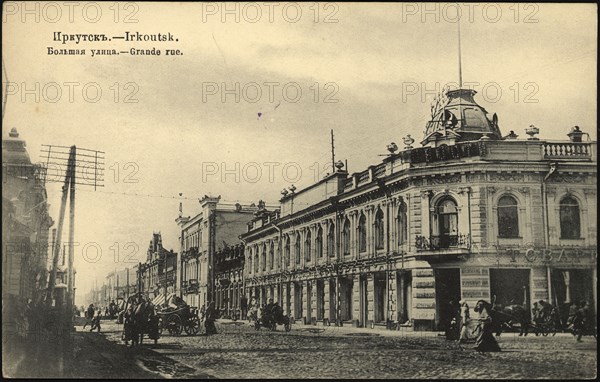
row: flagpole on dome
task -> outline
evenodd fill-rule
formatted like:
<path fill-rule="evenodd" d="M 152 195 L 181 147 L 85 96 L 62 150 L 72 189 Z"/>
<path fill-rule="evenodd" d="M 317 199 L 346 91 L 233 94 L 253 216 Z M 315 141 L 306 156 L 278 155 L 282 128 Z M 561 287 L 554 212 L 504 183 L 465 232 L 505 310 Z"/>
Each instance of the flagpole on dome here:
<path fill-rule="evenodd" d="M 462 79 L 462 70 L 461 49 L 461 43 L 460 24 L 460 20 L 461 16 L 460 9 L 460 5 L 457 5 L 457 22 L 458 28 L 457 26 L 458 32 L 458 60 L 459 82 L 459 89 L 462 89 L 463 84 Z"/>

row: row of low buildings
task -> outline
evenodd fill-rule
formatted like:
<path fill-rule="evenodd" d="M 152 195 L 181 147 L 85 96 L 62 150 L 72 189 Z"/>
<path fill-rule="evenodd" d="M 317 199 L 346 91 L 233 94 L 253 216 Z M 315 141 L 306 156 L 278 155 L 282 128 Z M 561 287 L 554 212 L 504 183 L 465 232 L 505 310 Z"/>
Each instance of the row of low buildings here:
<path fill-rule="evenodd" d="M 206 196 L 200 200 L 200 210 L 196 215 L 184 217 L 181 210 L 176 221 L 180 229 L 180 249 L 171 268 L 166 267 L 167 287 L 195 307 L 213 301 L 228 314 L 239 314 L 242 297 L 265 304 L 270 297 L 279 302 L 290 316 L 307 324 L 321 322 L 368 327 L 396 322 L 421 330 L 441 329 L 450 320 L 449 302 L 466 301 L 471 307 L 481 298 L 499 306 L 522 305 L 530 309 L 534 301 L 545 300 L 557 306 L 565 316 L 571 302 L 588 301 L 597 310 L 597 204 L 597 145 L 578 127 L 566 128 L 564 141 L 539 140 L 535 126 L 526 129 L 527 138 L 521 139 L 512 131 L 502 136 L 496 114 L 491 117 L 474 99 L 474 90 L 458 89 L 447 92 L 447 101 L 431 114 L 420 148 L 414 148 L 411 136 L 404 137 L 405 148 L 397 153 L 395 144 L 388 145 L 390 156 L 360 172 L 348 174 L 339 161 L 335 172 L 303 190 L 284 190 L 278 206 L 223 204 L 218 197 Z M 161 252 L 160 238 L 154 235 L 145 269 L 156 270 L 144 277 L 142 289 L 154 288 L 158 294 L 162 286 L 161 256 L 154 258 L 149 254 Z"/>
<path fill-rule="evenodd" d="M 87 302 L 106 307 L 111 301 L 125 300 L 130 296 L 140 291 L 152 299 L 158 304 L 163 304 L 165 295 L 175 293 L 175 275 L 177 267 L 177 254 L 170 250 L 165 249 L 162 244 L 162 237 L 160 233 L 153 233 L 147 252 L 146 261 L 126 268 L 109 272 L 100 286 L 96 286 L 89 291 L 85 298 Z"/>

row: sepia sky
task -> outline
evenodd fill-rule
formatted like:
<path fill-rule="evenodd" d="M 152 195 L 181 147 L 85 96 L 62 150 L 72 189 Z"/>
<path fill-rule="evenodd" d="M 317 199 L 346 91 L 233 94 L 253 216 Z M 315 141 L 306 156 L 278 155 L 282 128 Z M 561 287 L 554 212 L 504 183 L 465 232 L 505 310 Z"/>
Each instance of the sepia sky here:
<path fill-rule="evenodd" d="M 26 141 L 33 161 L 37 163 L 42 144 L 72 145 L 106 152 L 105 187 L 95 192 L 85 185 L 77 189 L 76 240 L 77 295 L 87 292 L 96 279 L 100 285 L 107 272 L 144 261 L 153 230 L 162 232 L 164 246 L 179 251 L 177 225 L 179 193 L 183 195 L 184 216 L 199 212 L 198 198 L 206 194 L 221 195 L 224 201 L 277 203 L 282 188 L 295 184 L 300 190 L 324 176 L 330 161 L 330 129 L 334 129 L 336 159 L 347 160 L 351 174 L 379 162 L 390 141 L 403 148 L 402 138 L 410 133 L 418 145 L 429 116 L 432 96 L 446 84 L 458 82 L 458 43 L 455 5 L 410 3 L 396 4 L 327 3 L 228 5 L 229 14 L 221 4 L 164 3 L 79 3 L 70 20 L 66 6 L 58 11 L 42 1 L 32 3 L 33 15 L 23 12 L 22 3 L 3 3 L 3 59 L 10 84 L 2 130 L 3 139 L 14 126 Z M 475 99 L 491 113 L 498 113 L 500 129 L 505 136 L 511 130 L 526 139 L 524 129 L 532 124 L 540 128 L 541 139 L 565 139 L 570 128 L 576 124 L 596 141 L 596 107 L 597 8 L 595 4 L 499 4 L 462 6 L 461 26 L 463 81 L 478 91 Z M 126 33 L 171 34 L 179 41 L 167 42 L 70 42 L 53 41 L 53 33 L 122 36 Z M 164 51 L 160 56 L 106 55 L 91 57 L 91 49 L 114 49 L 121 51 L 156 48 Z M 61 183 L 47 184 L 52 217 L 57 221 Z M 86 49 L 86 55 L 48 55 L 48 49 Z M 103 250 L 99 257 L 91 249 L 86 258 L 80 249 L 88 242 Z M 184 55 L 166 56 L 165 49 L 179 49 Z M 75 88 L 71 100 L 68 86 Z"/>

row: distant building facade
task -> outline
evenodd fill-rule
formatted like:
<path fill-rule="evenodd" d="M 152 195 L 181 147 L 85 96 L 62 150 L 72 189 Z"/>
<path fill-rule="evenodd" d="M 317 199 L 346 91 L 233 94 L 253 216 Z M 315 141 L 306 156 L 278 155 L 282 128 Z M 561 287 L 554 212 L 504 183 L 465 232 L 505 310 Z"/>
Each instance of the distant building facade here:
<path fill-rule="evenodd" d="M 215 290 L 217 281 L 215 273 L 215 254 L 225 248 L 239 243 L 239 235 L 245 232 L 247 224 L 254 217 L 254 213 L 258 210 L 258 206 L 243 206 L 239 204 L 232 205 L 221 203 L 219 197 L 204 196 L 200 201 L 201 211 L 192 217 L 184 217 L 180 205 L 180 213 L 176 221 L 181 230 L 180 238 L 180 248 L 178 262 L 180 271 L 177 278 L 177 290 L 182 298 L 192 306 L 201 306 L 216 299 Z"/>
<path fill-rule="evenodd" d="M 160 303 L 164 302 L 164 293 L 166 290 L 167 295 L 175 292 L 175 288 L 177 265 L 177 254 L 171 250 L 165 249 L 162 244 L 162 237 L 160 233 L 154 233 L 149 245 L 146 262 L 138 265 L 141 291 L 146 294 L 152 299 L 163 294 L 163 299 Z"/>
<path fill-rule="evenodd" d="M 244 292 L 243 288 L 244 252 L 244 248 L 243 244 L 236 244 L 238 245 L 228 246 L 216 252 L 215 257 L 215 304 L 225 317 L 237 318 L 241 317 L 240 303 Z"/>
<path fill-rule="evenodd" d="M 338 162 L 338 171 L 304 190 L 284 192 L 278 209 L 263 212 L 255 217 L 241 238 L 245 245 L 244 281 L 246 293 L 264 304 L 269 296 L 280 302 L 288 314 L 307 323 L 322 321 L 366 327 L 395 322 L 412 326 L 417 330 L 443 329 L 450 317 L 448 303 L 466 300 L 471 307 L 479 298 L 493 302 L 498 306 L 521 305 L 530 309 L 534 301 L 545 299 L 565 312 L 572 301 L 587 300 L 597 310 L 597 203 L 597 142 L 583 141 L 584 133 L 575 126 L 563 141 L 543 141 L 534 136 L 540 131 L 532 125 L 526 132 L 530 138 L 518 140 L 516 134 L 501 135 L 497 116 L 488 117 L 488 112 L 474 101 L 474 90 L 458 89 L 445 94 L 446 100 L 433 112 L 420 148 L 412 148 L 414 141 L 410 136 L 404 137 L 405 149 L 396 154 L 396 144 L 389 145 L 390 155 L 380 163 L 350 176 Z"/>

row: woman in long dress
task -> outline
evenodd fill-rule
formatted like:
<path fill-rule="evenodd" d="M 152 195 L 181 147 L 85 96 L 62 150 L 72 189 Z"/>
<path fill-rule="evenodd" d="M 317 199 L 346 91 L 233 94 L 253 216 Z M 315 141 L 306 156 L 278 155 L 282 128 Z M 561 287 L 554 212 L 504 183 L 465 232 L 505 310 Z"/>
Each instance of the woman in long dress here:
<path fill-rule="evenodd" d="M 460 300 L 460 333 L 458 341 L 459 344 L 464 341 L 468 340 L 468 325 L 470 318 L 470 314 L 469 307 L 466 301 Z"/>
<path fill-rule="evenodd" d="M 480 314 L 478 319 L 481 326 L 481 330 L 476 342 L 474 349 L 480 352 L 496 352 L 500 351 L 500 347 L 494 337 L 493 332 L 491 309 L 491 304 L 483 300 L 479 300 L 474 309 L 474 311 Z"/>

